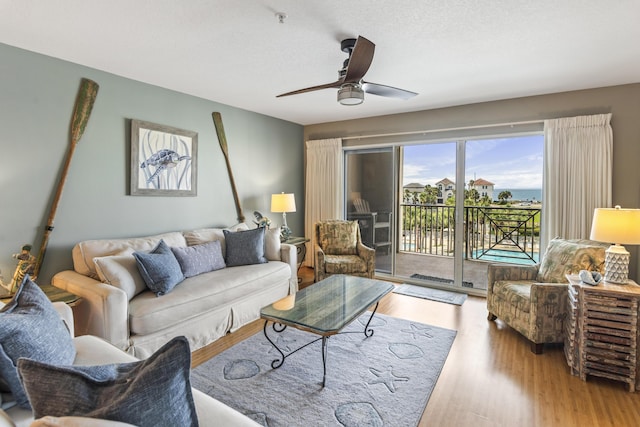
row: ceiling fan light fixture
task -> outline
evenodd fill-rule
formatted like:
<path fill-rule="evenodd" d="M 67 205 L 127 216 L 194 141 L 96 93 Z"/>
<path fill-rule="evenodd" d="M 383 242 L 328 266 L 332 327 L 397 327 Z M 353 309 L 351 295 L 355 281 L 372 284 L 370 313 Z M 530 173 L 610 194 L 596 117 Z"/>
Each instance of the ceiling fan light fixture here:
<path fill-rule="evenodd" d="M 360 86 L 356 84 L 345 84 L 338 90 L 337 99 L 340 104 L 350 106 L 357 105 L 361 104 L 364 100 L 364 92 Z"/>

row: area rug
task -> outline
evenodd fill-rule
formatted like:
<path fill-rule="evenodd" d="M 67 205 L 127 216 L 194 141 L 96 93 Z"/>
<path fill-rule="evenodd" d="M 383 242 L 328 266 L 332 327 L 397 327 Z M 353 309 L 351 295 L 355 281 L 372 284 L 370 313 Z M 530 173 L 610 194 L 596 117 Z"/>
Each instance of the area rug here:
<path fill-rule="evenodd" d="M 455 280 L 431 276 L 416 273 L 409 276 L 412 278 L 416 278 L 422 280 L 430 281 L 435 282 L 446 284 L 453 284 Z M 473 282 L 466 281 L 462 281 L 462 286 L 465 287 L 473 288 L 474 286 Z"/>
<path fill-rule="evenodd" d="M 456 335 L 455 331 L 424 324 L 376 314 L 370 325 L 375 334 L 366 339 L 363 332 L 370 313 L 366 313 L 343 330 L 354 333 L 335 335 L 328 339 L 326 386 L 322 387 L 322 362 L 321 341 L 316 342 L 289 356 L 281 367 L 272 370 L 271 362 L 280 356 L 261 332 L 234 346 L 194 369 L 191 378 L 193 386 L 248 416 L 263 426 L 275 427 L 288 426 L 392 426 L 413 427 L 417 426 L 441 371 Z M 281 348 L 291 351 L 317 338 L 314 334 L 289 328 L 277 335 L 269 326 L 268 333 Z"/>
<path fill-rule="evenodd" d="M 441 302 L 458 305 L 462 305 L 467 298 L 466 294 L 430 288 L 408 284 L 401 284 L 403 285 L 396 286 L 393 292 L 399 294 L 411 296 Z"/>

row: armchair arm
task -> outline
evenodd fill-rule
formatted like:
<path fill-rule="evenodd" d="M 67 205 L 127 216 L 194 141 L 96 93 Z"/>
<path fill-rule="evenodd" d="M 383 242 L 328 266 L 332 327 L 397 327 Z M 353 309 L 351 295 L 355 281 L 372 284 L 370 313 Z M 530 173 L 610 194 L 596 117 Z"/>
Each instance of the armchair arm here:
<path fill-rule="evenodd" d="M 72 293 L 82 298 L 82 300 L 75 309 L 75 328 L 79 335 L 91 334 L 103 338 L 122 350 L 127 351 L 129 344 L 128 309 L 129 302 L 126 293 L 120 289 L 70 270 L 57 273 L 52 279 L 52 285 Z"/>
<path fill-rule="evenodd" d="M 488 288 L 487 289 L 488 294 L 493 291 L 493 285 L 496 281 L 505 280 L 513 281 L 520 280 L 536 280 L 539 268 L 539 264 L 526 266 L 525 265 L 503 264 L 489 264 L 487 271 Z"/>
<path fill-rule="evenodd" d="M 324 252 L 320 246 L 316 243 L 314 246 L 314 270 L 315 282 L 322 280 L 326 277 L 325 272 L 325 256 Z"/>
<path fill-rule="evenodd" d="M 295 245 L 283 243 L 281 245 L 281 260 L 289 265 L 291 270 L 290 289 L 290 293 L 297 292 L 298 288 L 298 270 L 297 249 Z"/>
<path fill-rule="evenodd" d="M 365 260 L 367 267 L 368 277 L 373 278 L 375 274 L 375 249 L 370 248 L 359 241 L 357 244 L 357 251 L 359 256 Z"/>
<path fill-rule="evenodd" d="M 544 342 L 562 342 L 563 338 L 563 323 L 567 315 L 568 283 L 533 283 L 530 292 L 531 305 L 530 318 L 535 320 L 531 322 L 529 335 L 532 341 L 537 343 Z"/>
<path fill-rule="evenodd" d="M 73 312 L 70 306 L 63 302 L 53 302 L 52 304 L 55 309 L 58 313 L 67 326 L 69 330 L 71 337 L 75 337 L 74 324 L 74 319 Z"/>

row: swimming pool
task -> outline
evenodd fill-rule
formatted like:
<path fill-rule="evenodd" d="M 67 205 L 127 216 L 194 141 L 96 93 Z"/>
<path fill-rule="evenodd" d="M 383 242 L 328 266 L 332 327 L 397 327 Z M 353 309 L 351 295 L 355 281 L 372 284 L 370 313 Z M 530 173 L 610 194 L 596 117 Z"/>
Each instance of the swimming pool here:
<path fill-rule="evenodd" d="M 494 249 L 490 249 L 483 254 L 483 251 L 479 250 L 474 251 L 473 258 L 475 259 L 487 261 L 501 262 L 524 265 L 533 265 L 539 262 L 539 253 L 533 253 L 534 260 L 531 260 L 527 255 L 520 251 L 513 251 Z"/>

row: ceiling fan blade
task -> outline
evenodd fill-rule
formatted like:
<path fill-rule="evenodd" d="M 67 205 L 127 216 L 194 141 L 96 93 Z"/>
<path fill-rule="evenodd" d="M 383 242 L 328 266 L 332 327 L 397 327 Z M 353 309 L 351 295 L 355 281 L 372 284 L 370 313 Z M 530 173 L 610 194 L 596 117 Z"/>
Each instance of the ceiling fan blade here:
<path fill-rule="evenodd" d="M 406 90 L 384 85 L 373 83 L 363 81 L 361 86 L 364 91 L 371 94 L 386 97 L 402 99 L 407 100 L 419 94 L 417 93 Z"/>
<path fill-rule="evenodd" d="M 345 83 L 359 83 L 369 69 L 373 59 L 375 48 L 375 44 L 360 35 L 357 40 L 350 56 L 345 75 L 344 80 Z"/>
<path fill-rule="evenodd" d="M 318 90 L 330 88 L 339 88 L 345 82 L 342 79 L 335 82 L 316 86 L 310 87 L 289 92 L 278 95 L 276 96 L 281 97 L 287 96 L 304 93 Z"/>

